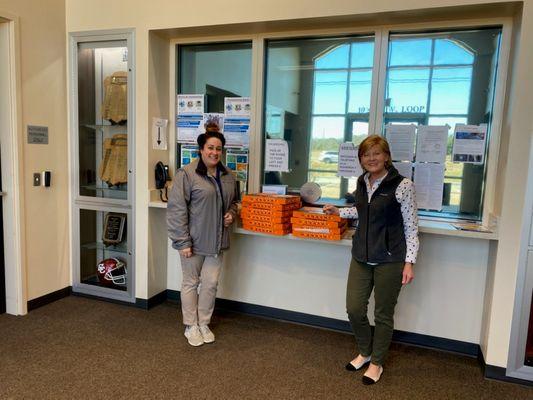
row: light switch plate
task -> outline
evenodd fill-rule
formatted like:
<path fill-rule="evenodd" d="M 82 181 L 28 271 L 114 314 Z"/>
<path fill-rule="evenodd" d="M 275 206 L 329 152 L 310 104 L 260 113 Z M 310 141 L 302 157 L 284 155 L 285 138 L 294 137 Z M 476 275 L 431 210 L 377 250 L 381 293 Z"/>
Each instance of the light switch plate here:
<path fill-rule="evenodd" d="M 41 184 L 41 173 L 34 173 L 33 176 L 33 186 L 40 186 Z"/>

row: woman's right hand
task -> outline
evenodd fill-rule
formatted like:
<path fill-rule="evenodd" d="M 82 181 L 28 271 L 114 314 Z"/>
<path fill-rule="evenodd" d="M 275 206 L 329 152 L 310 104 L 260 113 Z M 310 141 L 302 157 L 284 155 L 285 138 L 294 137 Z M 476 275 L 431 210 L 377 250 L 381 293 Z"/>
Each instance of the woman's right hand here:
<path fill-rule="evenodd" d="M 186 258 L 188 258 L 192 257 L 193 254 L 192 249 L 191 247 L 187 248 L 186 248 L 179 250 L 180 255 L 181 255 Z"/>
<path fill-rule="evenodd" d="M 336 207 L 330 204 L 327 204 L 323 206 L 323 210 L 326 214 L 330 214 L 339 215 L 339 209 Z"/>

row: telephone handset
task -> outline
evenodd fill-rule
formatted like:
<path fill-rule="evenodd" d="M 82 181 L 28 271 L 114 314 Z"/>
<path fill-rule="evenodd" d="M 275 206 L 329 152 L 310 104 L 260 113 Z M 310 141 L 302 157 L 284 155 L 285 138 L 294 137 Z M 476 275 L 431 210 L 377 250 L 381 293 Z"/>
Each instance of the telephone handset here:
<path fill-rule="evenodd" d="M 160 193 L 160 198 L 162 202 L 168 202 L 166 182 L 170 180 L 169 174 L 169 170 L 168 166 L 159 161 L 156 165 L 155 170 L 155 183 L 156 189 L 159 189 Z M 165 196 L 163 196 L 163 188 L 165 191 Z"/>

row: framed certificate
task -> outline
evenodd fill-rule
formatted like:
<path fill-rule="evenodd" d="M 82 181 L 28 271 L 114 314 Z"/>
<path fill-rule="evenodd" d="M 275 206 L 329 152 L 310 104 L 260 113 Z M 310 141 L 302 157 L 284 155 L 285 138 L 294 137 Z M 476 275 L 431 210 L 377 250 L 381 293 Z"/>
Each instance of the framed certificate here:
<path fill-rule="evenodd" d="M 104 244 L 109 245 L 114 244 L 118 244 L 122 242 L 124 237 L 124 231 L 126 223 L 126 219 L 127 215 L 122 213 L 108 212 L 105 216 L 103 236 L 102 240 Z"/>

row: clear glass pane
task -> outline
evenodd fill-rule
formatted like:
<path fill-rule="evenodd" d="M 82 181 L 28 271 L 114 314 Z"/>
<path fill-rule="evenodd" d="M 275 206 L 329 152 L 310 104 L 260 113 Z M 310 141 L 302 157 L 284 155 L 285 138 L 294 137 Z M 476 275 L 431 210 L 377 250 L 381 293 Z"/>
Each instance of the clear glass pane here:
<path fill-rule="evenodd" d="M 428 66 L 431 62 L 431 56 L 432 40 L 427 38 L 407 39 L 395 36 L 391 36 L 391 39 L 389 47 L 389 66 Z"/>
<path fill-rule="evenodd" d="M 501 28 L 445 32 L 402 34 L 390 35 L 390 51 L 386 85 L 387 93 L 384 114 L 384 122 L 442 125 L 447 124 L 451 127 L 448 138 L 444 192 L 443 211 L 428 214 L 471 219 L 481 219 L 485 173 L 485 165 L 476 165 L 451 162 L 453 131 L 456 123 L 480 124 L 485 123 L 491 125 L 495 79 L 497 70 Z M 417 68 L 401 68 L 402 65 L 417 65 Z M 427 109 L 428 97 L 430 110 Z"/>
<path fill-rule="evenodd" d="M 313 117 L 312 122 L 312 129 L 311 133 L 312 139 L 316 140 L 325 139 L 329 139 L 342 140 L 344 136 L 345 122 L 345 117 Z"/>
<path fill-rule="evenodd" d="M 453 130 L 454 129 L 456 124 L 466 124 L 467 122 L 467 118 L 465 117 L 448 117 L 430 116 L 428 119 L 428 125 L 446 125 L 446 124 L 450 126 L 449 136 L 452 136 Z"/>
<path fill-rule="evenodd" d="M 338 153 L 339 145 L 343 142 L 345 125 L 345 119 L 342 117 L 314 117 L 311 135 L 309 161 L 309 169 L 328 171 L 336 171 L 338 162 Z"/>
<path fill-rule="evenodd" d="M 399 113 L 403 114 L 416 113 L 423 113 L 427 112 L 427 102 L 429 87 L 428 88 L 430 71 L 429 68 L 418 68 L 416 69 L 399 69 L 389 70 L 388 75 L 386 89 L 386 102 L 387 106 L 386 111 L 390 113 Z"/>
<path fill-rule="evenodd" d="M 80 282 L 86 284 L 108 288 L 121 291 L 127 291 L 130 280 L 131 272 L 128 268 L 130 257 L 128 253 L 127 220 L 127 214 L 123 213 L 88 210 L 81 209 L 79 213 L 80 223 L 79 229 L 80 241 Z"/>
<path fill-rule="evenodd" d="M 369 132 L 369 123 L 366 121 L 353 121 L 352 126 L 352 141 L 356 146 L 358 145 L 368 136 Z"/>
<path fill-rule="evenodd" d="M 449 68 L 435 68 L 433 71 L 431 92 L 430 111 L 431 114 L 467 114 L 470 100 L 470 93 L 472 82 L 472 68 L 468 67 L 464 68 L 460 67 L 453 67 Z"/>
<path fill-rule="evenodd" d="M 322 193 L 321 198 L 340 199 L 340 185 L 341 179 L 333 173 L 327 172 L 309 172 L 308 181 L 317 183 L 321 187 Z"/>
<path fill-rule="evenodd" d="M 333 72 L 315 72 L 314 83 L 313 112 L 315 114 L 344 114 L 346 106 L 347 82 L 348 73 L 345 71 L 337 71 Z"/>
<path fill-rule="evenodd" d="M 352 43 L 350 68 L 370 68 L 373 66 L 374 50 L 374 41 L 368 41 L 362 42 Z"/>
<path fill-rule="evenodd" d="M 337 171 L 338 157 L 338 150 L 320 150 L 324 148 L 328 148 L 327 143 L 312 141 L 311 145 L 310 164 L 310 169 L 324 171 Z"/>
<path fill-rule="evenodd" d="M 330 49 L 326 50 L 322 55 L 317 56 L 315 63 L 315 68 L 319 69 L 342 68 L 347 68 L 348 64 L 349 50 L 350 50 L 349 45 L 345 44 L 346 45 L 335 46 Z"/>
<path fill-rule="evenodd" d="M 265 120 L 265 130 L 267 138 L 276 139 L 283 139 L 284 123 L 284 112 L 281 108 L 270 105 L 267 105 L 266 109 Z"/>
<path fill-rule="evenodd" d="M 178 94 L 205 94 L 206 98 L 205 112 L 224 113 L 224 97 L 249 97 L 251 92 L 251 74 L 252 46 L 251 42 L 237 42 L 235 43 L 224 43 L 177 46 L 177 53 L 179 69 L 178 78 L 179 85 Z"/>
<path fill-rule="evenodd" d="M 262 182 L 269 183 L 275 182 L 288 185 L 289 189 L 296 190 L 309 180 L 311 174 L 328 186 L 325 196 L 338 199 L 342 182 L 336 175 L 339 144 L 353 136 L 352 123 L 346 120 L 357 113 L 357 120 L 362 124 L 367 124 L 370 104 L 374 38 L 366 36 L 355 37 L 317 38 L 289 40 L 277 40 L 267 41 L 266 52 L 265 107 L 264 111 L 265 127 L 265 139 L 277 137 L 285 140 L 289 143 L 290 155 L 289 163 L 290 173 L 276 173 L 276 179 L 272 178 L 273 173 L 265 171 Z M 331 190 L 331 185 L 335 185 L 335 190 Z M 351 99 L 347 97 L 351 92 Z"/>
<path fill-rule="evenodd" d="M 79 135 L 78 139 L 79 175 L 79 194 L 84 196 L 123 199 L 127 199 L 128 167 L 128 54 L 125 41 L 81 43 L 78 46 L 78 109 Z"/>
<path fill-rule="evenodd" d="M 350 71 L 349 103 L 349 107 L 348 109 L 350 113 L 369 113 L 370 111 L 371 90 L 372 82 L 372 71 Z"/>
<path fill-rule="evenodd" d="M 456 41 L 445 39 L 435 39 L 435 49 L 434 64 L 439 65 L 472 64 L 474 60 L 474 56 L 471 51 Z"/>

